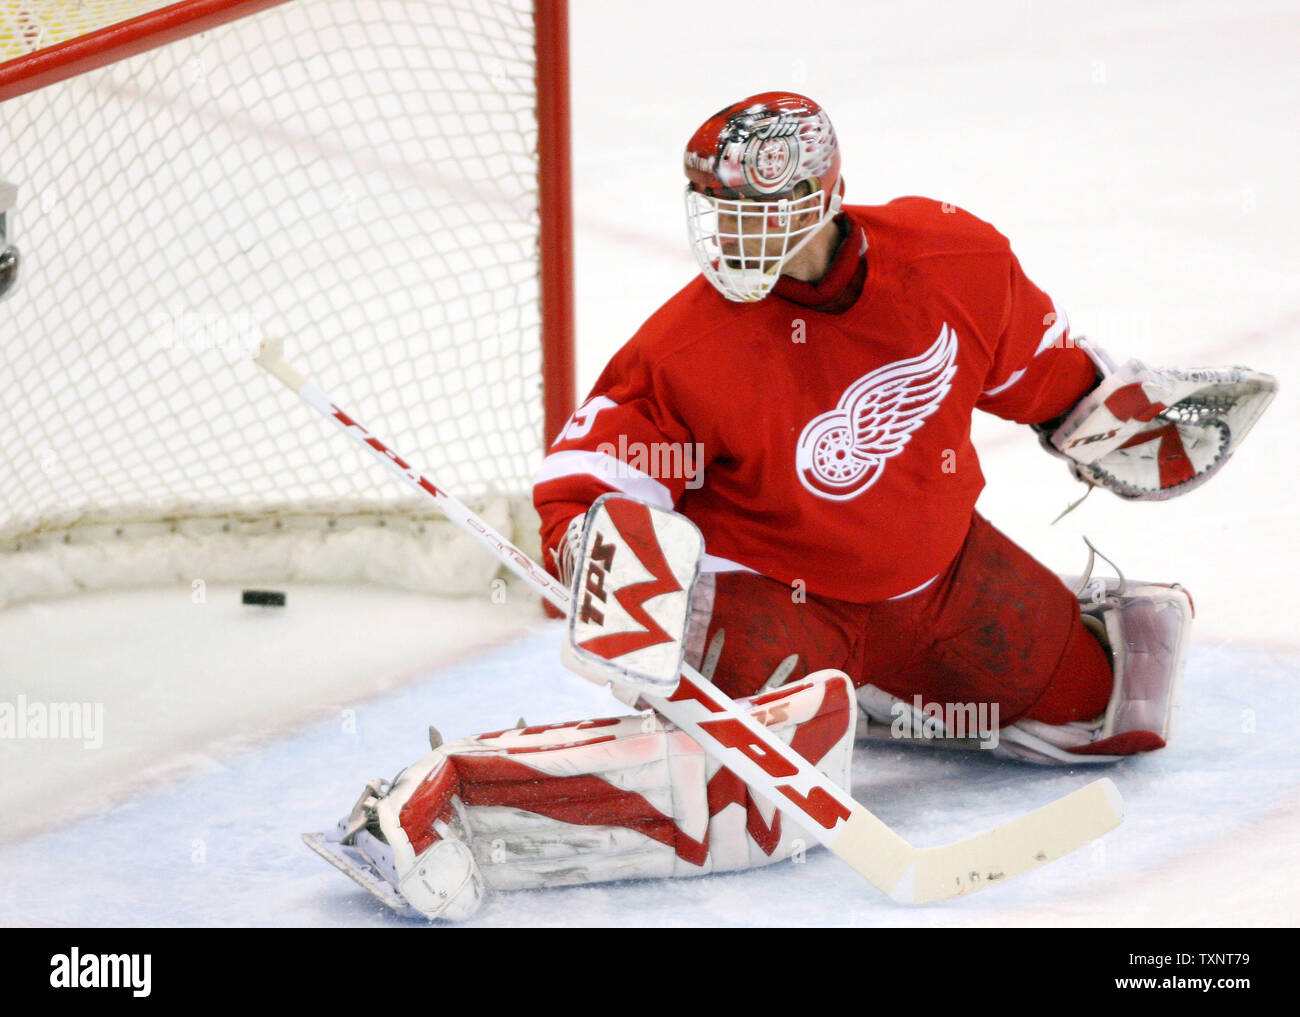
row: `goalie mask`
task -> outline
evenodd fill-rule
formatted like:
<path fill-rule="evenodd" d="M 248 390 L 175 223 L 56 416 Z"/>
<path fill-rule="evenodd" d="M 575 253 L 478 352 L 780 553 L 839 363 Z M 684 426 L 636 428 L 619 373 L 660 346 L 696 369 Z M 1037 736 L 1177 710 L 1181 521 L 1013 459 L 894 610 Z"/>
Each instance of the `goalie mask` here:
<path fill-rule="evenodd" d="M 783 267 L 840 209 L 842 190 L 838 144 L 830 119 L 814 101 L 795 93 L 769 92 L 749 97 L 715 114 L 696 131 L 685 151 L 687 225 L 692 249 L 705 277 L 728 299 L 741 302 L 761 301 L 774 287 Z"/>

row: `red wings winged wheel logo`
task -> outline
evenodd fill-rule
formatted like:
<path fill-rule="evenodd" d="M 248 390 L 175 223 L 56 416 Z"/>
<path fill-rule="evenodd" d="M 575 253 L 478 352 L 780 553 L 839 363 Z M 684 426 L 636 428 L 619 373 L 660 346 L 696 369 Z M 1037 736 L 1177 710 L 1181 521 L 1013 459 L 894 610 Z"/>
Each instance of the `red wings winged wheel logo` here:
<path fill-rule="evenodd" d="M 934 344 L 920 355 L 881 367 L 857 380 L 845 390 L 835 409 L 813 418 L 803 429 L 796 451 L 796 467 L 801 484 L 814 495 L 831 500 L 847 500 L 858 496 L 880 479 L 888 459 L 899 454 L 928 417 L 937 410 L 950 389 L 956 371 L 957 335 L 945 322 Z"/>

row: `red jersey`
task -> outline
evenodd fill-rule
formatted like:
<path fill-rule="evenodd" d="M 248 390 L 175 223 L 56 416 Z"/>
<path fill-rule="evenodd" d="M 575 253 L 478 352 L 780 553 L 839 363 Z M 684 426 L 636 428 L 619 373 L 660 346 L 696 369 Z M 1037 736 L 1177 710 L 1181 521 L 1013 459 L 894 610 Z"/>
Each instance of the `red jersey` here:
<path fill-rule="evenodd" d="M 962 545 L 984 480 L 970 437 L 972 411 L 978 408 L 1025 424 L 1046 421 L 1068 410 L 1096 381 L 1090 358 L 1070 343 L 1065 315 L 1024 274 L 1006 239 L 990 225 L 953 206 L 911 196 L 880 206 L 847 206 L 838 221 L 843 239 L 826 275 L 815 286 L 783 276 L 771 295 L 755 303 L 728 302 L 700 275 L 671 299 L 614 356 L 545 459 L 533 490 L 549 560 L 569 520 L 612 489 L 682 513 L 698 525 L 706 540 L 705 571 L 751 570 L 817 595 L 864 604 L 903 595 L 927 583 L 949 565 Z"/>

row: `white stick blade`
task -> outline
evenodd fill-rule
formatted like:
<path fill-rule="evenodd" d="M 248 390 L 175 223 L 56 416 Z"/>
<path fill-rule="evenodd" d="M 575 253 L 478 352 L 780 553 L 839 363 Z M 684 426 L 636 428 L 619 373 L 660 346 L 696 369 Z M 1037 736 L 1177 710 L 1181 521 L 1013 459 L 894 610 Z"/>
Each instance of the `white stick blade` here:
<path fill-rule="evenodd" d="M 949 845 L 918 849 L 915 862 L 891 894 L 898 902 L 922 904 L 979 891 L 1058 859 L 1116 828 L 1123 820 L 1123 803 L 1118 789 L 1110 778 L 1102 778 L 1068 795 L 997 828 Z"/>

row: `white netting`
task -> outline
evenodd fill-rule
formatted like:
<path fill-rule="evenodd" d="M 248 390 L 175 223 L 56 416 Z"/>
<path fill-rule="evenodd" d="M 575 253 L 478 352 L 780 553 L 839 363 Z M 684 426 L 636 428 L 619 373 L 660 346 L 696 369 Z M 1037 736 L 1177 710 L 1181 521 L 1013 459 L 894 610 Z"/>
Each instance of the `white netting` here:
<path fill-rule="evenodd" d="M 256 530 L 260 519 L 316 518 L 325 529 L 409 517 L 410 494 L 252 365 L 250 356 L 264 334 L 284 334 L 289 357 L 377 435 L 463 499 L 525 493 L 541 456 L 542 418 L 537 262 L 537 174 L 532 0 L 437 2 L 299 0 L 0 104 L 0 177 L 19 185 L 12 234 L 23 260 L 16 295 L 0 306 L 0 420 L 5 459 L 0 505 L 0 553 L 158 532 L 206 532 L 210 519 L 237 520 L 234 531 Z M 73 579 L 73 587 L 120 580 Z"/>

